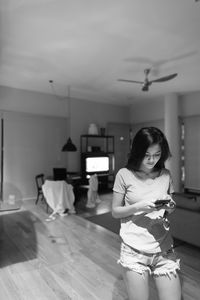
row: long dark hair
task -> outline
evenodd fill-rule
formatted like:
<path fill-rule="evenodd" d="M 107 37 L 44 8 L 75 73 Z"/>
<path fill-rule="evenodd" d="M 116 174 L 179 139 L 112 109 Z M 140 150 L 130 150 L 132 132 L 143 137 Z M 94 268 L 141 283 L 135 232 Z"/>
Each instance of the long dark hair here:
<path fill-rule="evenodd" d="M 141 163 L 144 158 L 145 155 L 148 148 L 154 144 L 159 144 L 161 149 L 161 156 L 154 168 L 158 170 L 160 170 L 165 167 L 165 162 L 170 156 L 171 158 L 171 154 L 167 140 L 165 136 L 161 130 L 155 127 L 144 127 L 139 130 L 136 134 L 133 140 L 132 145 L 131 151 L 129 157 L 126 167 L 130 170 L 139 170 Z"/>

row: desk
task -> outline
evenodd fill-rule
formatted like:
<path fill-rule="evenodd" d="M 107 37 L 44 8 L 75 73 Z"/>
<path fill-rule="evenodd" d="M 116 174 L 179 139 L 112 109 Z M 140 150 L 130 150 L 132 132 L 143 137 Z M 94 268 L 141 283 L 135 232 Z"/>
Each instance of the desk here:
<path fill-rule="evenodd" d="M 73 172 L 68 172 L 67 175 L 67 180 L 66 180 L 68 183 L 73 185 L 74 186 L 78 184 L 80 184 L 81 180 L 81 177 L 79 173 Z"/>
<path fill-rule="evenodd" d="M 52 209 L 54 213 L 62 213 L 67 209 L 68 209 L 70 214 L 75 212 L 74 205 L 74 201 L 75 199 L 72 185 L 67 183 L 64 181 L 58 181 L 46 180 L 42 188 L 44 195 L 48 204 Z"/>
<path fill-rule="evenodd" d="M 82 179 L 79 173 L 75 172 L 68 172 L 67 175 L 67 182 L 73 186 L 73 189 L 75 197 L 75 205 L 81 198 L 80 187 L 82 183 Z"/>

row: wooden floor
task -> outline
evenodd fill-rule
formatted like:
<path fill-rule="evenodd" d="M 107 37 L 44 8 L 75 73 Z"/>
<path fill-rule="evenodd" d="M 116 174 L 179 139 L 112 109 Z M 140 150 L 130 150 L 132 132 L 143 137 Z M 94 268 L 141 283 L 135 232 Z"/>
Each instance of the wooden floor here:
<path fill-rule="evenodd" d="M 77 215 L 73 215 L 62 217 L 58 217 L 55 221 L 49 222 L 45 220 L 47 217 L 46 208 L 40 202 L 37 206 L 31 201 L 25 202 L 19 211 L 0 213 L 0 299 L 5 300 L 33 300 L 54 300 L 59 299 L 66 300 L 70 299 L 77 300 L 81 299 L 92 300 L 123 300 L 128 300 L 119 265 L 115 262 L 118 260 L 120 241 L 118 235 L 107 230 L 86 220 L 85 217 L 91 215 L 105 212 L 110 210 L 111 194 L 101 195 L 102 201 L 96 209 L 86 209 L 84 200 L 77 204 Z M 181 243 L 177 248 L 177 250 L 182 260 L 182 266 L 181 275 L 183 287 L 183 300 L 196 300 L 200 299 L 200 249 Z M 150 300 L 157 300 L 156 292 L 152 280 L 151 282 L 151 295 Z"/>

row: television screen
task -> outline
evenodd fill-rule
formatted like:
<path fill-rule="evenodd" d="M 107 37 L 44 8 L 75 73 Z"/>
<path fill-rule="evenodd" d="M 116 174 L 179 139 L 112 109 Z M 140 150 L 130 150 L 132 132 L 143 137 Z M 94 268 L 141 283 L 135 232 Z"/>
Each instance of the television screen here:
<path fill-rule="evenodd" d="M 108 172 L 109 170 L 109 157 L 105 156 L 99 156 L 95 157 L 87 157 L 86 160 L 86 171 L 87 173 L 104 172 Z"/>

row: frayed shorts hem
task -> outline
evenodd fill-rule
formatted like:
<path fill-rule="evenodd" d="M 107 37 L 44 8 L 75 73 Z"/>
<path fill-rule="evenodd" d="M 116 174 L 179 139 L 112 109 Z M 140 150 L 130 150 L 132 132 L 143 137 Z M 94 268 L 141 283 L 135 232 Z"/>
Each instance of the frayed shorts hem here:
<path fill-rule="evenodd" d="M 178 259 L 174 249 L 170 249 L 169 251 L 162 253 L 163 252 L 150 255 L 146 255 L 142 253 L 139 253 L 129 246 L 123 243 L 122 243 L 121 247 L 121 251 L 120 258 L 118 262 L 122 267 L 135 272 L 142 275 L 148 273 L 155 277 L 162 276 L 166 276 L 171 277 L 172 275 L 176 276 L 179 269 L 180 271 L 180 259 Z"/>
<path fill-rule="evenodd" d="M 141 266 L 137 266 L 137 264 L 133 265 L 134 266 L 127 265 L 119 260 L 116 262 L 122 266 L 122 267 L 131 271 L 133 271 L 141 275 L 145 275 L 143 274 L 147 273 L 155 277 L 162 276 L 166 276 L 171 277 L 171 275 L 172 275 L 176 276 L 178 271 L 180 270 L 179 261 L 179 260 L 175 263 L 177 263 L 177 266 L 174 266 L 174 268 L 166 270 L 165 269 L 158 271 L 152 271 L 150 267 L 146 266 L 145 268 L 141 268 Z"/>

